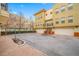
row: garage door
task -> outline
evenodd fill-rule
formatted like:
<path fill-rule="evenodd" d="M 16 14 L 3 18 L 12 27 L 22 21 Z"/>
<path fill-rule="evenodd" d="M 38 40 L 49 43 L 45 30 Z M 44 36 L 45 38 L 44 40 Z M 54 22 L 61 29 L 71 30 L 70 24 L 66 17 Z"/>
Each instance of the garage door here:
<path fill-rule="evenodd" d="M 37 30 L 36 31 L 36 32 L 41 34 L 44 33 L 45 30 L 43 29 L 39 29 Z"/>
<path fill-rule="evenodd" d="M 74 30 L 72 29 L 55 29 L 55 34 L 58 35 L 72 35 L 73 37 L 74 34 Z"/>

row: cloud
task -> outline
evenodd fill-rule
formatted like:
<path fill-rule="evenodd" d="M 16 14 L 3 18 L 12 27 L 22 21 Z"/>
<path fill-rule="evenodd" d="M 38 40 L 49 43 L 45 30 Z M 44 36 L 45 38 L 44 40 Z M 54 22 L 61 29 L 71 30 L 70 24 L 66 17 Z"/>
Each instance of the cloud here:
<path fill-rule="evenodd" d="M 12 13 L 17 14 L 17 12 L 16 11 L 12 11 Z"/>

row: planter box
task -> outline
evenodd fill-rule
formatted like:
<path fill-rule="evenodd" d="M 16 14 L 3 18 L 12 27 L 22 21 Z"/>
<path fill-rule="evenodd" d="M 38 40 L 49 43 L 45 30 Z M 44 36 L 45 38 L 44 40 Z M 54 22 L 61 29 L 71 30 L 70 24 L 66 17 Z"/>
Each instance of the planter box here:
<path fill-rule="evenodd" d="M 74 32 L 74 36 L 77 37 L 79 37 L 79 32 Z"/>

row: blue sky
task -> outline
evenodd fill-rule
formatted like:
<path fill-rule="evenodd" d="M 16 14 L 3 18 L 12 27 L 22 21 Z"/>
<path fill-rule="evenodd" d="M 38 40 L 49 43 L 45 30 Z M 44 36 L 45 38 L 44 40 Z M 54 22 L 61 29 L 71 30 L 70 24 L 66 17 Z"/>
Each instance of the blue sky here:
<path fill-rule="evenodd" d="M 24 16 L 29 17 L 33 17 L 33 15 L 37 12 L 42 9 L 46 9 L 46 10 L 50 9 L 55 5 L 52 3 L 9 3 L 8 5 L 10 13 L 19 14 L 21 12 L 22 12 Z"/>

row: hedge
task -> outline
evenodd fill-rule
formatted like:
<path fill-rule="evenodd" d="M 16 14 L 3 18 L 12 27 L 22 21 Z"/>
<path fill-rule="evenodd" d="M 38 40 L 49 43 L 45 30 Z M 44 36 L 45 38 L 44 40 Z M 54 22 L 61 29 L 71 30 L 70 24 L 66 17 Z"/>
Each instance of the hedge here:
<path fill-rule="evenodd" d="M 8 31 L 4 32 L 5 31 L 1 32 L 1 35 L 5 35 L 14 34 L 26 33 L 36 33 L 36 31 L 15 31 L 17 32 L 13 31 Z"/>

